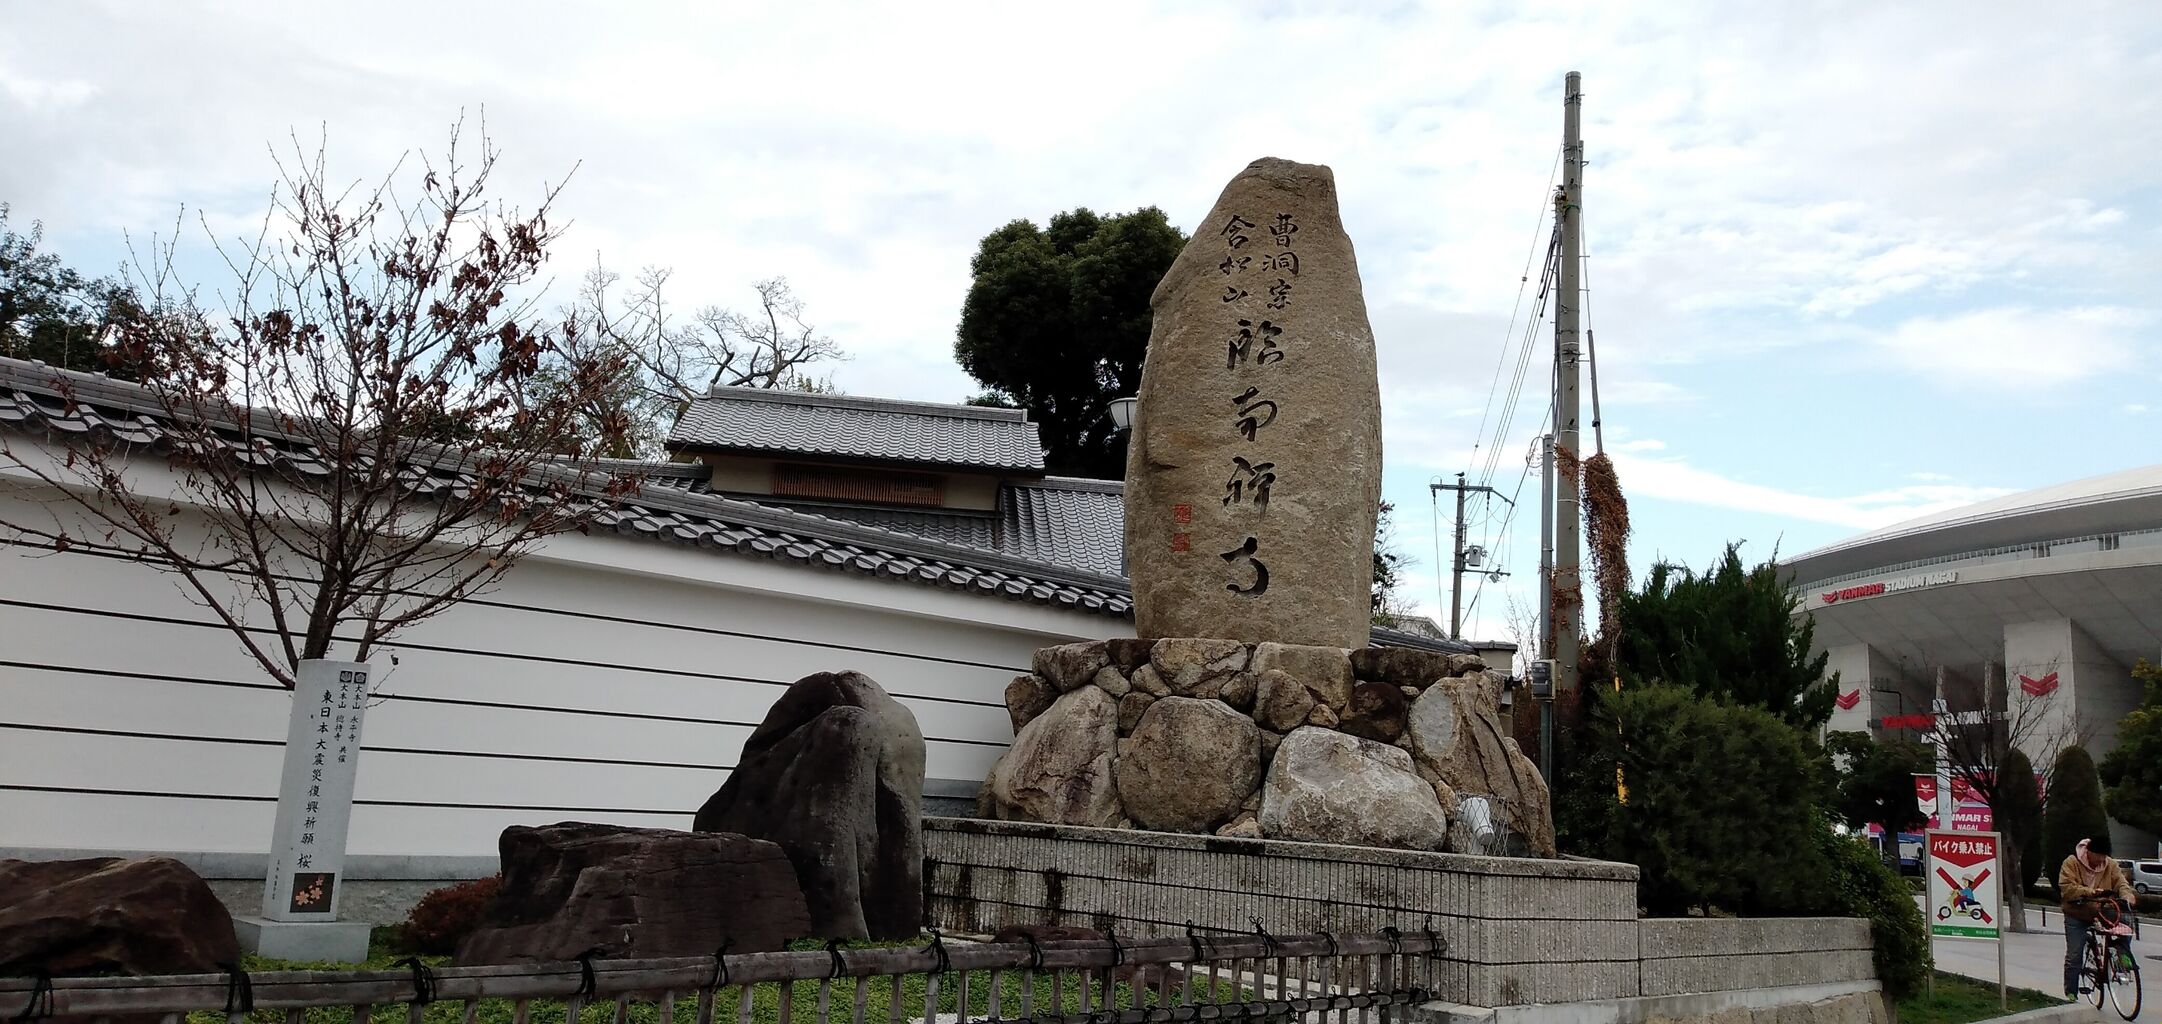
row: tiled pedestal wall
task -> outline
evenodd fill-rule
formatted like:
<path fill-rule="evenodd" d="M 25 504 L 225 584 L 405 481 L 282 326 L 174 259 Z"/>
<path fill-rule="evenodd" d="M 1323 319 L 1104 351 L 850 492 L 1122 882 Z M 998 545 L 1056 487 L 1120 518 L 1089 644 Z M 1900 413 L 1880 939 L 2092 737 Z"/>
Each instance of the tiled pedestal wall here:
<path fill-rule="evenodd" d="M 1432 927 L 1449 942 L 1437 999 L 1476 1006 L 1561 1003 L 1872 979 L 1868 923 L 1842 919 L 1714 920 L 1638 920 L 1635 866 L 1608 862 L 1492 858 L 1289 842 L 933 817 L 925 823 L 926 885 L 930 917 L 941 929 L 984 934 L 1010 924 L 1061 924 L 1114 929 L 1123 937 L 1181 936 L 1188 921 L 1205 928 L 1250 933 L 1255 918 L 1272 933 L 1355 932 Z"/>
<path fill-rule="evenodd" d="M 1377 931 L 1386 926 L 1415 931 L 1431 920 L 1450 948 L 1438 998 L 1485 1006 L 1630 997 L 1638 993 L 1637 869 L 1632 865 L 1582 861 L 1505 859 L 1289 842 L 955 819 L 930 819 L 925 826 L 926 878 L 932 921 L 955 931 L 990 932 L 1009 923 L 1053 923 L 1115 929 L 1122 936 L 1183 935 L 1185 924 L 1250 933 L 1255 917 L 1272 933 Z"/>

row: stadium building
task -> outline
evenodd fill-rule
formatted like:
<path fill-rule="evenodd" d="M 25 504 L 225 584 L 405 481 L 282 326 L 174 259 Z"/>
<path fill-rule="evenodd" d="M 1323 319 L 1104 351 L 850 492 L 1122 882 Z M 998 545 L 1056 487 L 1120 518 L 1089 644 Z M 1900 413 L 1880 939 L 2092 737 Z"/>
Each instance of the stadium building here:
<path fill-rule="evenodd" d="M 1815 618 L 1815 642 L 1838 674 L 1840 690 L 1830 728 L 1923 738 L 1933 711 L 1977 711 L 1985 701 L 2037 767 L 2046 766 L 2067 743 L 2081 742 L 2099 759 L 2116 746 L 2117 723 L 2141 698 L 2130 670 L 2139 659 L 2162 662 L 2162 464 L 2020 493 L 1886 527 L 1785 560 L 1803 609 Z M 2118 857 L 2153 856 L 2157 838 L 2113 821 L 2111 837 Z"/>

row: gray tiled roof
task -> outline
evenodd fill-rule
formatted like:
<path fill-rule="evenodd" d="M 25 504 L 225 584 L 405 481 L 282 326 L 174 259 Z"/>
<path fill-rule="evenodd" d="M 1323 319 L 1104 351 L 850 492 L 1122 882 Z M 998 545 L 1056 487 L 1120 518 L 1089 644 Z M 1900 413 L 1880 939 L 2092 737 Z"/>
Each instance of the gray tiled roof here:
<path fill-rule="evenodd" d="M 1121 482 L 1052 477 L 1010 484 L 1001 490 L 1001 550 L 1058 564 L 1123 576 L 1123 488 Z"/>
<path fill-rule="evenodd" d="M 746 388 L 715 388 L 708 396 L 694 400 L 670 431 L 666 444 L 672 450 L 717 450 L 805 455 L 927 465 L 1041 473 L 1044 465 L 1037 426 L 1021 410 L 914 402 Z"/>
<path fill-rule="evenodd" d="M 667 463 L 615 463 L 615 468 L 646 474 L 637 492 L 595 513 L 595 526 L 627 535 L 683 543 L 737 554 L 1123 617 L 1132 611 L 1124 580 L 1118 576 L 1062 567 L 977 548 L 707 493 L 691 488 L 704 467 Z M 98 434 L 143 444 L 154 444 L 166 435 L 155 407 L 136 386 L 97 375 L 58 370 L 38 363 L 0 357 L 0 426 L 48 436 L 63 442 Z M 235 452 L 260 463 L 308 475 L 327 475 L 332 468 L 303 445 L 291 444 L 258 452 Z M 432 466 L 419 466 L 427 488 L 453 488 L 470 484 L 470 476 Z M 73 404 L 62 398 L 62 379 L 75 397 Z"/>
<path fill-rule="evenodd" d="M 824 509 L 821 514 L 706 492 L 704 467 L 696 465 L 610 460 L 602 469 L 642 474 L 638 492 L 596 513 L 595 526 L 624 534 L 895 581 L 989 595 L 1124 618 L 1132 616 L 1131 599 L 1119 565 L 1123 513 L 1119 482 L 1050 478 L 1006 485 L 994 547 L 940 535 L 953 527 L 904 520 L 895 511 L 882 521 L 858 522 L 842 519 L 866 510 Z M 97 375 L 58 370 L 39 363 L 0 357 L 0 427 L 46 435 L 63 442 L 100 434 L 138 444 L 154 444 L 165 435 L 155 409 L 136 386 Z M 259 463 L 315 476 L 331 469 L 304 446 L 291 444 L 235 454 Z M 1470 652 L 1469 645 L 1376 627 L 1371 635 L 1379 645 Z M 471 476 L 428 465 L 428 487 L 453 488 L 471 484 Z M 62 399 L 57 379 L 65 379 L 77 399 L 73 405 Z"/>

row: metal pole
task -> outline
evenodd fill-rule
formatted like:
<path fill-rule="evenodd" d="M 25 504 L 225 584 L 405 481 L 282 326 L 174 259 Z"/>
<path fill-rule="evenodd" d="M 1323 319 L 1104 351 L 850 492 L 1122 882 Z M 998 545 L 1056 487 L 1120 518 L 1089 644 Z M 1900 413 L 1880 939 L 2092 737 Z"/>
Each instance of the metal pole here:
<path fill-rule="evenodd" d="M 2010 929 L 2010 922 L 2007 917 L 2009 903 L 2007 883 L 2013 882 L 2006 873 L 2007 863 L 2004 832 L 1997 827 L 1997 860 L 1996 867 L 2000 881 L 1998 888 L 1999 896 L 1998 933 L 1996 939 L 1999 982 L 2000 1009 L 2008 1009 L 2008 992 L 2006 978 L 2006 946 Z"/>
<path fill-rule="evenodd" d="M 1462 577 L 1465 567 L 1465 539 L 1466 527 L 1464 509 L 1466 487 L 1464 473 L 1458 473 L 1457 477 L 1451 594 L 1450 635 L 1452 639 L 1461 639 L 1461 589 Z"/>
<path fill-rule="evenodd" d="M 1549 433 L 1541 436 L 1542 484 L 1538 627 L 1535 650 L 1537 659 L 1552 659 L 1554 636 L 1552 605 L 1552 589 L 1554 561 L 1553 522 L 1555 501 L 1554 436 Z M 1539 740 L 1539 766 L 1543 776 L 1551 781 L 1553 773 L 1551 695 L 1538 705 L 1540 713 Z"/>
<path fill-rule="evenodd" d="M 1572 71 L 1566 76 L 1562 187 L 1556 198 L 1556 220 L 1562 236 L 1555 302 L 1555 337 L 1557 357 L 1556 442 L 1563 471 L 1558 474 L 1554 532 L 1556 589 L 1560 598 L 1554 621 L 1555 693 L 1558 700 L 1565 692 L 1573 696 L 1580 686 L 1579 663 L 1582 623 L 1579 475 L 1573 471 L 1581 457 L 1579 413 L 1581 210 L 1582 204 L 1581 75 Z"/>
<path fill-rule="evenodd" d="M 1534 640 L 1535 658 L 1544 659 L 1553 657 L 1553 640 L 1551 602 L 1552 595 L 1554 484 L 1554 437 L 1549 433 L 1541 436 L 1542 496 L 1540 514 L 1540 560 L 1539 564 L 1537 634 Z"/>

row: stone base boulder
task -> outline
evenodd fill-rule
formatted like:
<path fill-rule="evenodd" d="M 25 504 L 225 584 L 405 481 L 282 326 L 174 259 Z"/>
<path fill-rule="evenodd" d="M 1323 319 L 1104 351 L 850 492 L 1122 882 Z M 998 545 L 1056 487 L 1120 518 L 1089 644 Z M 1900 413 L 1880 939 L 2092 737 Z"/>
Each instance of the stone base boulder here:
<path fill-rule="evenodd" d="M 1234 817 L 1259 783 L 1262 769 L 1260 732 L 1253 720 L 1220 701 L 1168 696 L 1152 703 L 1141 717 L 1117 762 L 1115 777 L 1118 794 L 1128 816 L 1143 828 L 1184 832 L 1211 832 Z"/>
<path fill-rule="evenodd" d="M 1096 827 L 1116 827 L 1122 815 L 1112 773 L 1122 703 L 1097 686 L 1085 686 L 1063 695 L 1046 711 L 1021 728 L 1008 754 L 999 760 L 985 782 L 985 814 L 995 820 L 1012 820 Z"/>
<path fill-rule="evenodd" d="M 727 942 L 733 952 L 778 951 L 793 939 L 815 934 L 792 863 L 779 845 L 742 836 L 570 822 L 540 827 L 511 826 L 500 837 L 502 884 L 482 926 L 461 943 L 455 961 L 461 965 L 568 960 L 596 947 L 611 959 L 706 956 Z"/>
<path fill-rule="evenodd" d="M 1411 756 L 1396 747 L 1311 725 L 1294 731 L 1282 740 L 1263 786 L 1258 821 L 1262 835 L 1274 838 L 1408 849 L 1438 850 L 1443 847 L 1449 824 L 1434 787 L 1414 773 Z"/>
<path fill-rule="evenodd" d="M 791 685 L 748 739 L 727 782 L 697 811 L 693 826 L 699 832 L 731 832 L 780 844 L 793 864 L 808 905 L 814 936 L 845 939 L 898 939 L 916 936 L 922 923 L 922 799 L 925 765 L 925 740 L 913 715 L 866 675 L 817 673 Z"/>
<path fill-rule="evenodd" d="M 1504 734 L 1498 707 L 1502 677 L 1473 654 L 1404 649 L 1360 649 L 1202 638 L 1119 639 L 1044 648 L 1005 692 L 1017 739 L 991 772 L 979 799 L 979 814 L 996 819 L 1516 855 L 1553 855 L 1553 835 L 1545 783 Z M 1473 799 L 1479 823 L 1455 823 L 1459 795 Z M 1264 797 L 1280 794 L 1273 810 Z"/>
<path fill-rule="evenodd" d="M 229 912 L 195 871 L 173 859 L 94 858 L 62 861 L 0 860 L 0 976 L 45 972 L 55 975 L 121 974 L 130 976 L 216 972 L 220 963 L 237 963 L 241 952 Z"/>

